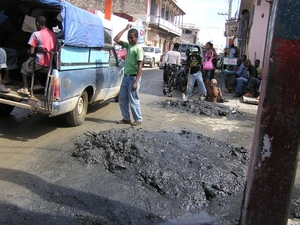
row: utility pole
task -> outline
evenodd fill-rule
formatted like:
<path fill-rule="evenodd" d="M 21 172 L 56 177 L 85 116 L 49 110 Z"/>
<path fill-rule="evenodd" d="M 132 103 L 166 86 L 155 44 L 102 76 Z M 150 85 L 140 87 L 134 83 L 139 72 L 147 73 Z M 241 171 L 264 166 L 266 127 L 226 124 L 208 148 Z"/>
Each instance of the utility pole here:
<path fill-rule="evenodd" d="M 240 224 L 245 225 L 286 225 L 289 215 L 290 204 L 292 196 L 300 146 L 300 120 L 299 116 L 300 106 L 300 76 L 299 63 L 300 51 L 292 51 L 285 46 L 293 46 L 293 49 L 299 49 L 300 45 L 300 14 L 299 16 L 300 7 L 299 0 L 274 0 L 271 15 L 271 28 L 267 48 L 267 60 L 264 66 L 261 95 L 257 112 L 256 125 L 253 140 L 246 185 Z"/>
<path fill-rule="evenodd" d="M 232 8 L 232 4 L 233 0 L 230 0 L 228 1 L 229 3 L 228 13 L 218 13 L 218 15 L 222 15 L 223 16 L 227 15 L 228 16 L 227 21 L 227 22 L 231 21 Z M 229 41 L 228 39 L 230 38 L 227 36 L 226 37 L 226 45 L 225 45 L 226 47 Z"/>

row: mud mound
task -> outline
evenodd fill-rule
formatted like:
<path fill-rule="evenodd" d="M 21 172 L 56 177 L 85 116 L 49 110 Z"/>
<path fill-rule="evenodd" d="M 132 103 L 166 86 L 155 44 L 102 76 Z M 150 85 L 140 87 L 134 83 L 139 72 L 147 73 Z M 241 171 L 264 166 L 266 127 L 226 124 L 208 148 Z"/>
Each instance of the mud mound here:
<path fill-rule="evenodd" d="M 163 108 L 170 109 L 181 112 L 186 112 L 198 115 L 204 115 L 212 117 L 221 116 L 226 116 L 230 118 L 243 115 L 242 113 L 227 106 L 219 103 L 214 103 L 200 100 L 184 101 L 177 100 L 173 101 L 174 100 L 166 100 L 160 103 L 159 103 Z"/>
<path fill-rule="evenodd" d="M 125 129 L 113 129 L 106 131 L 90 133 L 89 137 L 85 139 L 79 139 L 77 142 L 77 149 L 73 154 L 74 157 L 78 157 L 83 163 L 102 164 L 111 172 L 127 180 L 131 184 L 143 185 L 153 191 L 159 193 L 163 196 L 174 201 L 175 208 L 181 208 L 186 210 L 193 209 L 199 209 L 208 204 L 208 200 L 212 198 L 217 199 L 221 199 L 226 196 L 236 194 L 243 191 L 245 182 L 249 153 L 243 148 L 236 148 L 228 144 L 206 136 L 196 133 L 192 133 L 184 130 L 180 133 L 162 132 L 153 132 L 132 128 Z"/>
<path fill-rule="evenodd" d="M 300 219 L 300 199 L 292 199 L 291 206 L 292 210 L 292 214 L 294 218 Z"/>

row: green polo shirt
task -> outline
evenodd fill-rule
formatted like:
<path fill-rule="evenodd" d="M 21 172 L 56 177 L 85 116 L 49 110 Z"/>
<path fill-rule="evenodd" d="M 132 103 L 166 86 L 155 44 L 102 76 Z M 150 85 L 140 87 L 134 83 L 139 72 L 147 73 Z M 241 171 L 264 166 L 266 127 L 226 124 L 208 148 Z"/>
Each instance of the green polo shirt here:
<path fill-rule="evenodd" d="M 138 44 L 132 45 L 127 42 L 124 42 L 124 47 L 125 47 L 127 51 L 127 56 L 126 54 L 124 73 L 127 74 L 137 74 L 138 68 L 138 61 L 143 61 L 143 57 L 144 53 L 142 47 L 139 45 Z"/>

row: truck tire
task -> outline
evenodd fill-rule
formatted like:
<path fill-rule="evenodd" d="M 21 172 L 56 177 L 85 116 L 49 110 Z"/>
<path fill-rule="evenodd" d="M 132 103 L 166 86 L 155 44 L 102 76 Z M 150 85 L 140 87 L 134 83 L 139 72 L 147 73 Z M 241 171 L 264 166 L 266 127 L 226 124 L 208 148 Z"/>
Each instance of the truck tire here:
<path fill-rule="evenodd" d="M 73 126 L 77 126 L 81 125 L 84 121 L 87 113 L 88 103 L 88 95 L 86 91 L 84 91 L 79 98 L 77 103 L 74 109 L 68 113 L 67 114 L 67 121 L 69 125 Z"/>
<path fill-rule="evenodd" d="M 114 98 L 115 100 L 115 102 L 119 102 L 119 94 Z"/>
<path fill-rule="evenodd" d="M 9 114 L 13 111 L 14 107 L 14 106 L 9 105 L 5 104 L 1 104 L 0 102 L 0 116 L 6 116 L 11 115 Z"/>

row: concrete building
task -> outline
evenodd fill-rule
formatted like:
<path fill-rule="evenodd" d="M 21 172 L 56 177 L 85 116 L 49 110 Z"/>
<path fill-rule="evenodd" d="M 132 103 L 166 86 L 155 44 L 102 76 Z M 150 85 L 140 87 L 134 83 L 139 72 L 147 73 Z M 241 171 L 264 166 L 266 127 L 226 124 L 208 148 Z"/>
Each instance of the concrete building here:
<path fill-rule="evenodd" d="M 187 23 L 183 23 L 181 27 L 182 31 L 182 36 L 176 38 L 176 42 L 192 43 L 196 44 L 200 44 L 200 29 L 196 28 L 195 24 Z"/>
<path fill-rule="evenodd" d="M 241 55 L 246 54 L 253 64 L 255 59 L 259 59 L 263 66 L 265 58 L 266 42 L 268 38 L 269 32 L 268 32 L 270 12 L 273 0 L 241 0 L 240 8 L 239 13 L 239 28 L 238 37 L 239 51 Z"/>
<path fill-rule="evenodd" d="M 182 35 L 182 31 L 183 17 L 185 14 L 177 5 L 175 0 L 135 0 L 131 1 L 121 0 L 114 0 L 112 9 L 113 13 L 119 16 L 126 15 L 128 20 L 128 15 L 132 17 L 132 18 L 141 19 L 145 27 L 146 32 L 145 39 L 145 45 L 151 45 L 159 47 L 165 52 L 169 50 L 172 46 L 177 37 L 179 37 Z M 90 10 L 94 10 L 105 11 L 105 0 L 70 0 L 71 3 L 75 5 L 84 9 Z"/>

